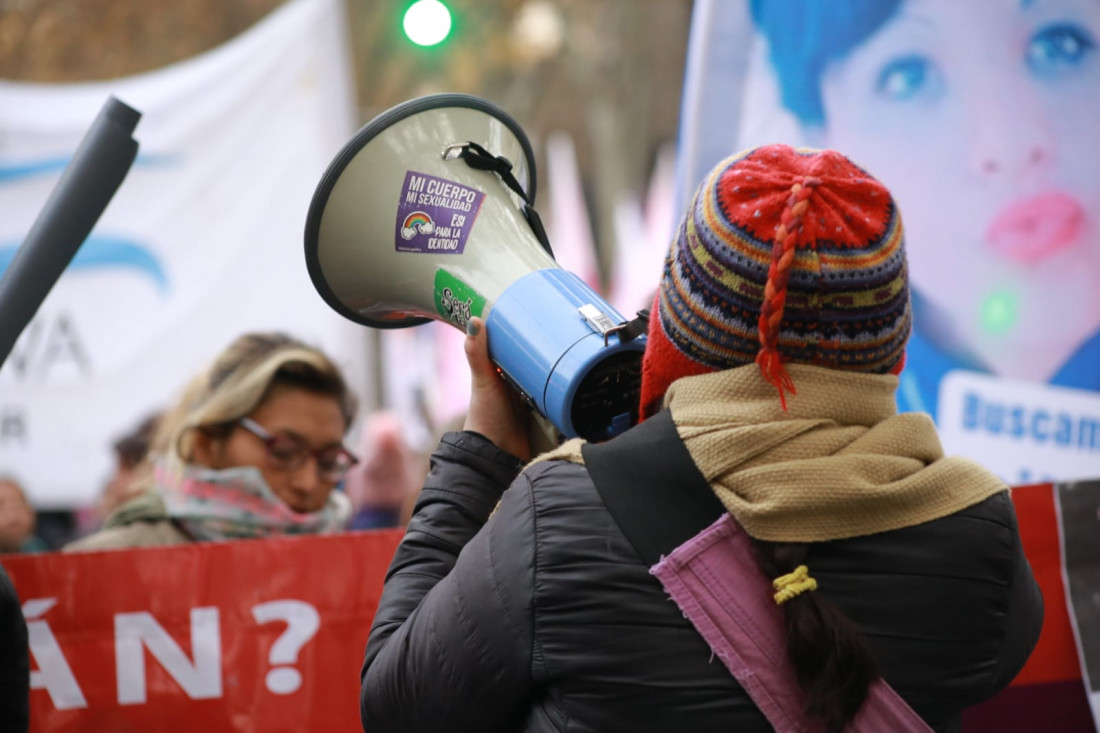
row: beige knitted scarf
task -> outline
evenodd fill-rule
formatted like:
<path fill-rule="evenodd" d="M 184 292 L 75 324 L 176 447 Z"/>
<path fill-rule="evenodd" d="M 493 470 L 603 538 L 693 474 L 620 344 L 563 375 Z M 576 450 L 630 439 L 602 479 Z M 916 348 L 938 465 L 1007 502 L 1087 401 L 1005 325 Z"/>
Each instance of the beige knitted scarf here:
<path fill-rule="evenodd" d="M 755 364 L 700 376 L 683 378 L 672 384 L 664 400 L 691 456 L 725 507 L 753 538 L 770 541 L 813 542 L 867 535 L 920 524 L 952 514 L 1007 488 L 998 478 L 977 464 L 959 457 L 945 457 L 930 416 L 917 413 L 896 414 L 897 377 L 835 370 L 799 364 L 786 365 L 798 392 L 788 399 L 788 411 L 782 411 L 775 387 L 764 380 Z M 579 440 L 573 440 L 535 460 L 563 459 L 582 464 Z"/>

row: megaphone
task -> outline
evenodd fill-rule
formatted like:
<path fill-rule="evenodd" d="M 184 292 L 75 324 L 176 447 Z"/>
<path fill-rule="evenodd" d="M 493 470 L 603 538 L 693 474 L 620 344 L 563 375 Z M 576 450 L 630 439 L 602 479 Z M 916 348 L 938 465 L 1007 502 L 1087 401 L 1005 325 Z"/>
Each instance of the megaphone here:
<path fill-rule="evenodd" d="M 388 110 L 364 126 L 335 157 L 315 191 L 306 223 L 305 250 L 309 274 L 318 292 L 333 309 L 353 321 L 376 328 L 403 328 L 438 319 L 464 330 L 471 316 L 485 319 L 491 359 L 524 399 L 567 437 L 582 437 L 594 442 L 610 438 L 637 423 L 645 317 L 628 321 L 581 280 L 556 264 L 533 205 L 536 183 L 535 159 L 527 136 L 510 116 L 487 100 L 462 94 L 437 94 L 410 100 Z"/>

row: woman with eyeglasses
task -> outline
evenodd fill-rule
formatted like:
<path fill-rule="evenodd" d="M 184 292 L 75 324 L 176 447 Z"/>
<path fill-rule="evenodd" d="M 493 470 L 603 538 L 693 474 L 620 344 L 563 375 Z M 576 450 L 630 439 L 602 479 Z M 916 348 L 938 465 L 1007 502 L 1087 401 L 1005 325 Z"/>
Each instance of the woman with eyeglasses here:
<path fill-rule="evenodd" d="M 357 460 L 342 444 L 356 410 L 356 400 L 336 366 L 321 352 L 289 336 L 275 333 L 241 335 L 187 386 L 178 404 L 163 418 L 141 475 L 142 491 L 115 511 L 100 531 L 68 546 L 67 550 L 97 550 L 293 534 L 322 533 L 342 530 L 350 513 L 347 497 L 334 489 Z"/>

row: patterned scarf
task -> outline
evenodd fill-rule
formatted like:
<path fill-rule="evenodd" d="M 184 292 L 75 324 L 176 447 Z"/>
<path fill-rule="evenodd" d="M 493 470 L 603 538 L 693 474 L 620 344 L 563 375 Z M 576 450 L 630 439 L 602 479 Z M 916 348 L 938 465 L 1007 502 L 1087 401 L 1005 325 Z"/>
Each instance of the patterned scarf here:
<path fill-rule="evenodd" d="M 313 513 L 297 513 L 281 501 L 268 486 L 257 468 L 245 467 L 217 470 L 193 466 L 171 466 L 164 462 L 158 462 L 154 469 L 155 489 L 164 500 L 168 515 L 196 540 L 220 540 L 302 534 L 324 534 L 343 530 L 350 513 L 350 502 L 342 492 L 333 490 L 322 509 Z"/>

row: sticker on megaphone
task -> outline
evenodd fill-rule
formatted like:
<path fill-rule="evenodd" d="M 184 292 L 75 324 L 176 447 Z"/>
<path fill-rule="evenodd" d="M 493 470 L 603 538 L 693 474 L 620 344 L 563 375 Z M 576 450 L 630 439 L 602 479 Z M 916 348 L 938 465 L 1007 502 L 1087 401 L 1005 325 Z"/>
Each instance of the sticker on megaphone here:
<path fill-rule="evenodd" d="M 490 356 L 506 377 L 563 435 L 597 441 L 614 436 L 637 422 L 644 335 L 636 320 L 630 324 L 593 290 L 555 263 L 533 205 L 536 184 L 534 154 L 522 129 L 508 115 L 484 99 L 448 93 L 411 100 L 384 113 L 363 127 L 336 157 L 317 188 L 308 215 L 305 240 L 307 267 L 318 293 L 338 312 L 356 322 L 379 328 L 408 327 L 436 318 L 462 329 L 474 315 L 486 319 Z"/>

